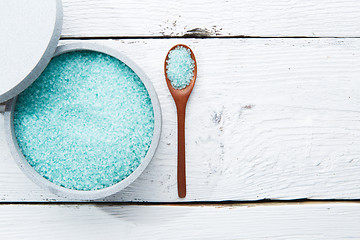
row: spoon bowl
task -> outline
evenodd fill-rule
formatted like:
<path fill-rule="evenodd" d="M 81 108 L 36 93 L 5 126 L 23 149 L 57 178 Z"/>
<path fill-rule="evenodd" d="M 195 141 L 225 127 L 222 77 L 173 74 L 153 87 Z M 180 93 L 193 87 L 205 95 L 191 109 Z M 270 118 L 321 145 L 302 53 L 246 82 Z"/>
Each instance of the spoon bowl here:
<path fill-rule="evenodd" d="M 165 77 L 167 85 L 172 96 L 174 100 L 177 109 L 178 131 L 178 165 L 177 174 L 178 192 L 178 196 L 183 199 L 186 195 L 186 179 L 185 156 L 185 120 L 186 106 L 187 102 L 195 84 L 196 79 L 197 75 L 197 65 L 194 53 L 187 45 L 179 44 L 172 47 L 168 52 L 165 59 L 164 66 Z M 167 70 L 167 62 L 169 53 L 177 47 L 183 47 L 189 50 L 194 63 L 193 77 L 192 78 L 187 86 L 181 89 L 177 89 L 172 86 L 171 81 L 168 77 Z"/>
<path fill-rule="evenodd" d="M 195 84 L 196 79 L 197 75 L 197 65 L 195 56 L 192 50 L 187 46 L 183 44 L 178 44 L 174 46 L 168 51 L 168 52 L 165 59 L 164 66 L 164 70 L 166 82 L 168 87 L 171 94 L 176 104 L 179 101 L 183 103 L 184 99 L 186 103 L 190 95 Z M 194 61 L 194 66 L 193 77 L 190 81 L 189 85 L 182 89 L 175 89 L 172 85 L 170 79 L 168 78 L 167 71 L 167 62 L 169 53 L 177 47 L 183 47 L 189 50 L 190 51 L 191 57 Z"/>

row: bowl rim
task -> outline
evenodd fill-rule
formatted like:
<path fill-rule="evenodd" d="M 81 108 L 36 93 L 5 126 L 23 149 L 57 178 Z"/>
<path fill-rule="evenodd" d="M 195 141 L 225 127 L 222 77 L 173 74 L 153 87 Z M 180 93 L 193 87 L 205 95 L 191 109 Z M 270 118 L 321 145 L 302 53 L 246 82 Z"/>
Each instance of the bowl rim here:
<path fill-rule="evenodd" d="M 116 193 L 122 190 L 128 186 L 137 178 L 138 178 L 148 165 L 154 156 L 160 140 L 162 119 L 161 118 L 161 108 L 157 93 L 150 80 L 138 65 L 119 51 L 110 47 L 94 43 L 81 42 L 79 43 L 71 43 L 58 46 L 53 57 L 69 52 L 76 51 L 93 51 L 103 53 L 109 55 L 118 59 L 124 63 L 136 73 L 146 88 L 150 97 L 153 108 L 154 116 L 154 129 L 152 141 L 146 155 L 142 160 L 139 166 L 126 178 L 115 184 L 105 188 L 97 190 L 78 190 L 70 189 L 57 185 L 40 175 L 27 161 L 21 151 L 15 136 L 14 125 L 14 112 L 17 96 L 6 102 L 4 117 L 6 140 L 9 146 L 12 155 L 15 161 L 22 171 L 35 183 L 41 187 L 61 197 L 82 200 L 93 200 L 107 197 Z"/>

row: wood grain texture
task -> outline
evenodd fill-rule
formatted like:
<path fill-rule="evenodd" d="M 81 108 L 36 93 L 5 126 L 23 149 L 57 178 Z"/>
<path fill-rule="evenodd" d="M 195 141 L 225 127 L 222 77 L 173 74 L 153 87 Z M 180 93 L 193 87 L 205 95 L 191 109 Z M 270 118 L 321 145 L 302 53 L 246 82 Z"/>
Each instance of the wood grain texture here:
<path fill-rule="evenodd" d="M 360 193 L 360 39 L 195 39 L 181 40 L 99 40 L 94 42 L 116 48 L 132 59 L 148 74 L 159 96 L 163 115 L 162 135 L 156 155 L 144 173 L 131 185 L 119 194 L 109 197 L 104 201 L 149 201 L 160 202 L 277 199 L 360 199 Z M 198 62 L 198 77 L 187 107 L 186 124 L 187 196 L 184 200 L 178 199 L 176 185 L 176 108 L 163 76 L 163 62 L 168 49 L 179 42 L 192 47 Z M 40 189 L 24 176 L 12 159 L 5 142 L 3 130 L 3 118 L 1 114 L 0 123 L 0 201 L 32 201 L 63 200 Z"/>
<path fill-rule="evenodd" d="M 360 25 L 356 23 L 360 22 L 360 0 L 319 0 L 313 1 L 291 0 L 263 1 L 243 0 L 209 0 L 195 1 L 189 0 L 169 1 L 165 2 L 161 0 L 145 1 L 119 0 L 63 0 L 64 16 L 63 37 L 107 37 L 111 36 L 122 37 L 134 36 L 139 37 L 178 36 L 200 36 L 204 37 L 235 36 L 255 36 L 272 37 L 295 36 L 320 37 L 360 37 Z"/>
<path fill-rule="evenodd" d="M 57 240 L 86 239 L 90 240 L 95 239 L 178 239 L 184 240 L 209 239 L 275 239 L 279 240 L 292 239 L 360 239 L 360 231 L 358 224 L 360 220 L 360 204 L 329 204 L 274 206 L 263 206 L 249 207 L 245 206 L 227 207 L 141 206 L 64 205 L 0 205 L 1 216 L 0 221 L 0 236 L 1 240 L 20 239 L 35 240 L 50 239 Z"/>

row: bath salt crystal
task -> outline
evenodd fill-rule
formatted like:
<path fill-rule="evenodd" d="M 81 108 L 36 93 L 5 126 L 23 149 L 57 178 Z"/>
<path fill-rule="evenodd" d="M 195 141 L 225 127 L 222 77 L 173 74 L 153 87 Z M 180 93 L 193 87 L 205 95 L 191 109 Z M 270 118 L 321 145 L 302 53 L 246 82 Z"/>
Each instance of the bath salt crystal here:
<path fill-rule="evenodd" d="M 14 131 L 19 146 L 25 158 L 29 163 L 41 176 L 58 185 L 69 189 L 82 190 L 96 190 L 105 188 L 120 182 L 131 174 L 140 164 L 142 160 L 146 155 L 152 140 L 154 128 L 154 113 L 150 97 L 145 87 L 136 73 L 121 61 L 108 55 L 92 51 L 74 51 L 54 57 L 39 78 L 28 88 L 18 96 L 14 113 Z"/>
<path fill-rule="evenodd" d="M 167 76 L 170 81 L 172 86 L 176 89 L 182 89 L 188 86 L 194 75 L 194 71 L 195 63 L 193 59 L 191 58 L 191 54 L 190 50 L 182 46 L 178 46 L 169 52 L 167 61 L 166 70 Z"/>

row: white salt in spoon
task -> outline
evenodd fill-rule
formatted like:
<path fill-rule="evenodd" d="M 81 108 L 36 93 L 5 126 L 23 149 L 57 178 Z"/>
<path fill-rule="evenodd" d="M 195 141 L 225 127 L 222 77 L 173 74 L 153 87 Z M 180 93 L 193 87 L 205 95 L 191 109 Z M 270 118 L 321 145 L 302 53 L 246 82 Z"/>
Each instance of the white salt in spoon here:
<path fill-rule="evenodd" d="M 165 59 L 164 68 L 166 82 L 172 96 L 175 102 L 177 110 L 178 122 L 178 163 L 177 174 L 178 196 L 183 199 L 186 195 L 186 180 L 185 157 L 185 122 L 186 104 L 194 86 L 197 74 L 197 66 L 195 56 L 191 49 L 187 45 L 179 44 L 172 47 L 167 54 Z M 193 76 L 189 84 L 185 87 L 181 89 L 177 89 L 172 86 L 171 81 L 168 77 L 167 70 L 167 61 L 169 57 L 169 53 L 173 50 L 179 47 L 184 47 L 190 51 L 191 57 L 194 62 Z"/>

